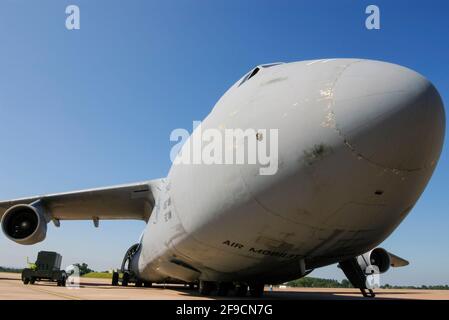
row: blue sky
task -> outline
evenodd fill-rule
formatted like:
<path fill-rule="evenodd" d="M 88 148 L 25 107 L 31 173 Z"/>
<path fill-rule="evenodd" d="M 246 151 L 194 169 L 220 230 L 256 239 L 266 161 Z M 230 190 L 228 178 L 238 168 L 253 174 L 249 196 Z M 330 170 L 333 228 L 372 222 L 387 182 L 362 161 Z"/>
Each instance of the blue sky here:
<path fill-rule="evenodd" d="M 364 1 L 360 0 L 324 1 L 205 0 L 187 1 L 44 0 L 38 1 L 0 0 L 0 199 L 137 181 L 165 176 L 170 166 L 169 153 L 173 145 L 168 138 L 174 128 L 191 128 L 193 120 L 202 120 L 228 87 L 255 65 L 277 61 L 293 61 L 319 58 L 354 57 L 384 60 L 410 67 L 425 75 L 437 86 L 447 106 L 449 99 L 448 57 L 449 5 L 448 1 Z M 415 208 L 383 246 L 411 261 L 411 266 L 387 273 L 382 281 L 395 284 L 449 284 L 449 225 L 447 183 L 449 176 L 449 151 L 446 147 L 431 181 Z M 144 222 L 102 222 L 98 230 L 89 222 L 63 222 L 59 230 L 50 224 L 46 242 L 30 247 L 16 245 L 0 235 L 0 265 L 23 266 L 27 255 L 32 259 L 40 249 L 56 250 L 64 255 L 64 264 L 84 261 L 96 269 L 107 269 L 119 266 L 125 250 L 137 240 L 144 227 Z M 365 28 L 365 7 L 370 4 L 379 5 L 381 12 L 381 30 L 370 31 Z M 65 7 L 70 4 L 78 5 L 81 12 L 81 30 L 69 31 L 65 28 Z M 334 266 L 313 272 L 315 276 L 342 279 L 342 272 Z"/>

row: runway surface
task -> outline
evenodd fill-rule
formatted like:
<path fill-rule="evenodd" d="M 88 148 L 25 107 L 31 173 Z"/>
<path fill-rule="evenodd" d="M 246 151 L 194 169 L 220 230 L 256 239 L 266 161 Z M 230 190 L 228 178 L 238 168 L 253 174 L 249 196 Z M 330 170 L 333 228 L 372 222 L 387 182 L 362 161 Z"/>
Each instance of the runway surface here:
<path fill-rule="evenodd" d="M 57 287 L 54 283 L 38 282 L 33 285 L 24 285 L 20 279 L 20 274 L 6 273 L 0 273 L 0 300 L 106 300 L 173 300 L 180 299 L 184 300 L 215 299 L 236 299 L 232 297 L 202 297 L 195 291 L 179 286 L 165 286 L 160 285 L 150 288 L 137 288 L 132 286 L 124 287 L 114 287 L 110 285 L 110 280 L 81 278 L 80 288 L 73 288 Z M 352 289 L 310 288 L 297 288 L 275 289 L 271 291 L 266 287 L 264 299 L 307 300 L 332 300 L 363 299 L 358 290 Z M 376 299 L 396 299 L 449 300 L 449 290 L 419 290 L 397 289 L 378 289 Z"/>

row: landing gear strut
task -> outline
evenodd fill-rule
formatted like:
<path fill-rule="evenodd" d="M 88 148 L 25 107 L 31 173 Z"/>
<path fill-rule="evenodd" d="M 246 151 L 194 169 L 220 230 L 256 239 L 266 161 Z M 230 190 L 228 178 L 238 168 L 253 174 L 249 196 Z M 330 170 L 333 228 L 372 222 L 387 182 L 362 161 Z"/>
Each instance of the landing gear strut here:
<path fill-rule="evenodd" d="M 366 283 L 367 278 L 364 272 L 358 263 L 356 258 L 352 258 L 347 260 L 346 260 L 339 263 L 340 268 L 342 269 L 347 278 L 350 282 L 355 288 L 359 288 L 361 292 L 364 297 L 374 298 L 375 294 L 373 290 L 369 288 L 367 288 Z"/>

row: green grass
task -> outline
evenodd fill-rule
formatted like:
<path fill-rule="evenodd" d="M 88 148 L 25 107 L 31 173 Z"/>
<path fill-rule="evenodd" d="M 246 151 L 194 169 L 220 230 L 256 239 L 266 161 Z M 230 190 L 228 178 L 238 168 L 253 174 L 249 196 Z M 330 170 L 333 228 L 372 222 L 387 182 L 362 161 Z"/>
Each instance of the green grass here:
<path fill-rule="evenodd" d="M 111 279 L 112 279 L 112 273 L 95 272 L 91 272 L 91 273 L 86 274 L 81 277 L 92 278 Z"/>

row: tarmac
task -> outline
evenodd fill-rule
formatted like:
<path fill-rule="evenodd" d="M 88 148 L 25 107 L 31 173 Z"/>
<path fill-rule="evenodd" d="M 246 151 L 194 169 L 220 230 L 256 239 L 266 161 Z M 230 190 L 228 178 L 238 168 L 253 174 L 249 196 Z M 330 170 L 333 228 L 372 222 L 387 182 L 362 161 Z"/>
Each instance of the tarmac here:
<path fill-rule="evenodd" d="M 24 285 L 20 278 L 20 274 L 8 273 L 0 273 L 0 300 L 196 300 L 219 299 L 245 299 L 232 297 L 208 297 L 200 296 L 196 290 L 190 290 L 186 287 L 177 285 L 156 285 L 150 288 L 140 288 L 132 286 L 124 287 L 115 287 L 111 285 L 109 279 L 101 279 L 81 278 L 80 282 L 78 287 L 58 287 L 55 283 L 37 282 L 33 285 Z M 301 300 L 341 300 L 364 299 L 356 289 L 316 288 L 271 288 L 265 287 L 264 299 Z M 407 299 L 430 300 L 449 300 L 449 290 L 420 290 L 398 289 L 376 289 L 376 299 Z"/>

